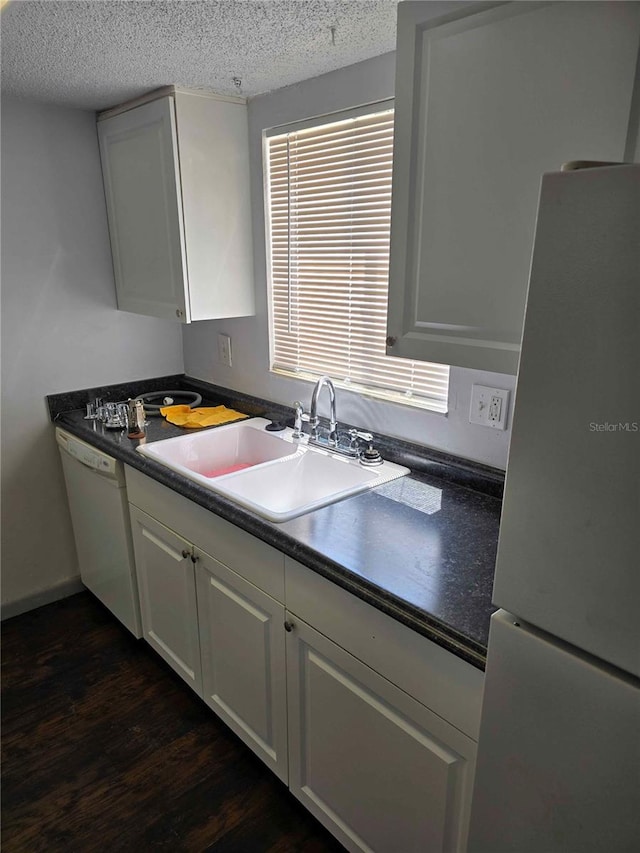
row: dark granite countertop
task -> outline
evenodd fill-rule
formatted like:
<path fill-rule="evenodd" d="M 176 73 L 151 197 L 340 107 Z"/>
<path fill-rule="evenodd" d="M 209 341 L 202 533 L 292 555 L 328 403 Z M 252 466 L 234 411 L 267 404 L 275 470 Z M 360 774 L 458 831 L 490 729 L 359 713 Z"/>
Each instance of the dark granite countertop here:
<path fill-rule="evenodd" d="M 261 539 L 481 669 L 485 664 L 490 615 L 494 610 L 491 600 L 501 506 L 501 500 L 493 494 L 501 487 L 499 473 L 463 462 L 458 470 L 453 459 L 437 453 L 434 458 L 418 459 L 410 446 L 398 441 L 393 461 L 405 461 L 413 474 L 281 524 L 270 523 L 219 495 L 209 491 L 136 452 L 138 441 L 128 439 L 124 431 L 106 429 L 99 422 L 84 420 L 84 409 L 63 410 L 91 397 L 86 391 L 84 399 L 73 394 L 49 397 L 49 407 L 56 424 Z M 255 415 L 283 407 L 251 405 L 251 398 L 234 399 L 209 385 L 203 405 L 225 403 Z M 151 442 L 186 432 L 158 418 L 149 418 L 146 441 Z M 155 388 L 148 381 L 141 390 L 121 385 L 107 397 L 114 400 Z M 178 376 L 171 386 L 159 384 L 158 388 L 192 387 L 203 383 L 181 382 Z M 459 483 L 472 483 L 476 489 Z"/>

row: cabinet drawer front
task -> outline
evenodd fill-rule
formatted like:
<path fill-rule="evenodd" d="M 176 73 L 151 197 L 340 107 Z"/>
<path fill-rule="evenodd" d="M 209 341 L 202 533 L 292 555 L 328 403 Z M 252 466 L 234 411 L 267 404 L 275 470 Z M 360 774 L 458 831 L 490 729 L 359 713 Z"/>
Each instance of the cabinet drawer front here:
<path fill-rule="evenodd" d="M 194 566 L 190 558 L 191 548 L 190 544 L 136 508 L 131 506 L 132 532 L 139 589 L 144 636 L 154 650 L 201 696 L 201 675 L 195 587 Z"/>
<path fill-rule="evenodd" d="M 475 759 L 475 743 L 307 625 L 298 621 L 287 640 L 290 740 L 290 790 L 351 850 L 385 853 L 464 850 Z"/>
<path fill-rule="evenodd" d="M 283 781 L 287 781 L 287 759 L 284 607 L 208 555 L 198 552 L 197 585 L 203 676 L 203 699 Z"/>
<path fill-rule="evenodd" d="M 383 676 L 476 741 L 479 729 L 484 673 L 441 647 L 290 558 L 286 556 L 287 609 L 315 627 Z"/>
<path fill-rule="evenodd" d="M 138 471 L 125 466 L 128 500 L 171 529 L 179 530 L 181 534 L 199 548 L 233 570 L 278 601 L 284 602 L 284 555 L 245 531 L 226 521 Z"/>

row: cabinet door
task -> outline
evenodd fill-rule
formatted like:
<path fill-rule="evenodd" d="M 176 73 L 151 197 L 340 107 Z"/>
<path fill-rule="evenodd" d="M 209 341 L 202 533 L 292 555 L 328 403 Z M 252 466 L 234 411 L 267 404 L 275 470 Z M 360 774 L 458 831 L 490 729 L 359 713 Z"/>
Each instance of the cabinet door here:
<path fill-rule="evenodd" d="M 430 853 L 465 850 L 476 743 L 306 624 L 290 616 L 294 630 L 287 635 L 287 654 L 289 711 L 290 789 L 306 806 L 349 850 L 382 853 Z"/>
<path fill-rule="evenodd" d="M 187 284 L 183 235 L 182 206 L 177 151 L 174 98 L 166 97 L 98 122 L 98 131 L 118 303 L 119 309 L 169 319 L 189 321 L 189 310 L 186 298 Z"/>
<path fill-rule="evenodd" d="M 197 555 L 197 590 L 203 677 L 203 699 L 252 750 L 257 753 L 281 780 L 287 782 L 286 681 L 284 626 L 285 614 L 283 606 L 210 556 L 199 551 Z"/>
<path fill-rule="evenodd" d="M 640 27 L 640 3 L 529 3 L 485 4 L 479 12 L 460 11 L 434 22 L 429 2 L 405 2 L 398 5 L 394 167 L 387 354 L 497 372 L 516 373 L 541 176 L 574 159 L 620 161 L 633 150 L 630 118 Z"/>
<path fill-rule="evenodd" d="M 159 655 L 201 696 L 202 692 L 194 564 L 191 558 L 191 547 L 189 543 L 135 507 L 130 506 L 136 567 L 138 580 L 144 637 Z"/>
<path fill-rule="evenodd" d="M 255 313 L 253 265 L 252 216 L 250 193 L 247 104 L 178 91 L 174 95 L 180 159 L 180 168 L 191 319 L 198 320 L 249 315 Z"/>

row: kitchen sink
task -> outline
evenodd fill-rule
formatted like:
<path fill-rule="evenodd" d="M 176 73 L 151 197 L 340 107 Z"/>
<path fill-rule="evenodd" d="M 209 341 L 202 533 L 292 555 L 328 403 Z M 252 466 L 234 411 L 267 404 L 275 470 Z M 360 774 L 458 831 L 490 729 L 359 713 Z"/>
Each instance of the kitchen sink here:
<path fill-rule="evenodd" d="M 361 465 L 358 460 L 348 459 L 313 448 L 305 448 L 295 457 L 282 460 L 275 465 L 254 468 L 236 475 L 216 484 L 215 489 L 237 503 L 272 521 L 285 521 L 406 474 L 408 470 L 392 463 L 385 463 L 374 468 L 367 468 Z"/>
<path fill-rule="evenodd" d="M 373 467 L 365 467 L 356 459 L 343 457 L 327 451 L 293 442 L 291 428 L 275 434 L 265 432 L 264 428 L 269 422 L 261 417 L 191 435 L 180 436 L 138 447 L 140 453 L 182 474 L 186 477 L 271 521 L 282 522 L 403 476 L 410 472 L 407 468 L 389 462 Z"/>
<path fill-rule="evenodd" d="M 269 421 L 262 419 L 253 419 L 180 436 L 137 447 L 141 453 L 190 478 L 194 476 L 204 485 L 213 478 L 225 476 L 237 471 L 294 454 L 297 450 L 296 446 L 263 429 Z"/>

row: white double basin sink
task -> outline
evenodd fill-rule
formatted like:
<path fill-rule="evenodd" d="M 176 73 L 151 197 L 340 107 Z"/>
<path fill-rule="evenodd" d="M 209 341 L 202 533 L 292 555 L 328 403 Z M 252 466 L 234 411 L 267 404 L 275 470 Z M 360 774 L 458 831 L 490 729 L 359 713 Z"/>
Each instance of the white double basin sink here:
<path fill-rule="evenodd" d="M 139 446 L 137 451 L 213 492 L 217 493 L 271 521 L 282 522 L 406 475 L 410 470 L 389 461 L 374 467 L 365 467 L 357 460 L 293 441 L 291 428 L 275 433 L 264 430 L 270 422 L 262 418 L 253 418 L 248 420 Z"/>

